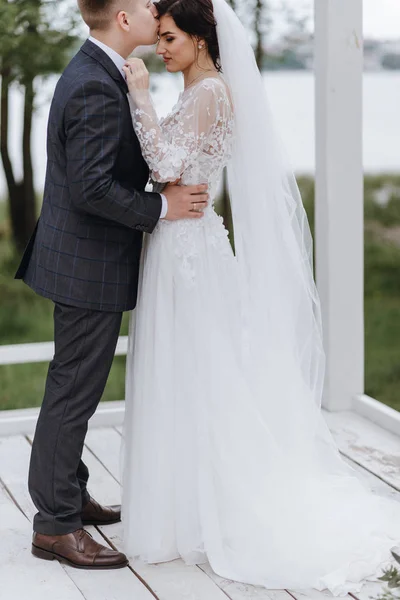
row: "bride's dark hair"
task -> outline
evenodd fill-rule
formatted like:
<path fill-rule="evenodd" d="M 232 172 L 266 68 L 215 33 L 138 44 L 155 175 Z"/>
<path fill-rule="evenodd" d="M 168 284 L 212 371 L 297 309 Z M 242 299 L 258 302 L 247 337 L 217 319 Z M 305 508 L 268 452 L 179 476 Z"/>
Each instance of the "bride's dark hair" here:
<path fill-rule="evenodd" d="M 155 5 L 160 17 L 167 15 L 172 17 L 178 28 L 194 38 L 200 38 L 205 40 L 208 51 L 218 72 L 222 72 L 220 61 L 220 56 L 216 25 L 217 25 L 214 15 L 212 0 L 159 0 Z"/>

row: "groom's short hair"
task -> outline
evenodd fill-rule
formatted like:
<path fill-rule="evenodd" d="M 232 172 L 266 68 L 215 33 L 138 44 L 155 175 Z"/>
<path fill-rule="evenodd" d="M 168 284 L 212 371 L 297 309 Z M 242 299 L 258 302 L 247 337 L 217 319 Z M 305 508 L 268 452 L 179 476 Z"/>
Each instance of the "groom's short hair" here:
<path fill-rule="evenodd" d="M 107 30 L 113 17 L 121 10 L 128 9 L 133 0 L 78 0 L 78 4 L 83 20 L 91 30 Z"/>

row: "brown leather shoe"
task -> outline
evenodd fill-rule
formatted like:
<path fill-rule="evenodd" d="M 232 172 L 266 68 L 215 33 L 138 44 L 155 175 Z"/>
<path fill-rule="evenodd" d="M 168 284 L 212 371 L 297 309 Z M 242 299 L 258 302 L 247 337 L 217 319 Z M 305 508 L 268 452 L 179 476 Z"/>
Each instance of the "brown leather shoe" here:
<path fill-rule="evenodd" d="M 81 513 L 82 525 L 104 525 L 116 523 L 121 520 L 121 509 L 120 505 L 110 506 L 104 507 L 102 506 L 91 497 L 89 501 L 84 507 Z"/>
<path fill-rule="evenodd" d="M 122 568 L 128 565 L 127 557 L 122 553 L 110 549 L 97 543 L 88 532 L 83 529 L 64 535 L 51 536 L 37 533 L 33 533 L 32 548 L 32 554 L 39 558 L 47 560 L 52 560 L 56 559 L 69 565 L 76 568 L 97 570 Z"/>

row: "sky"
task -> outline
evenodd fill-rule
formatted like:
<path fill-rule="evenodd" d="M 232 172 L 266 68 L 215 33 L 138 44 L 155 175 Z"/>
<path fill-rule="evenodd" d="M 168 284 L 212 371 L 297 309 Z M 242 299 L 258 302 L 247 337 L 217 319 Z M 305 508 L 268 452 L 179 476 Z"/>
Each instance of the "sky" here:
<path fill-rule="evenodd" d="M 400 0 L 363 0 L 363 13 L 364 37 L 373 38 L 395 38 L 400 39 Z M 313 9 L 314 0 L 276 0 L 270 0 L 272 4 L 278 7 L 285 4 L 301 13 L 311 13 Z M 315 0 L 316 1 L 324 2 L 326 0 Z M 351 3 L 354 0 L 346 0 Z"/>
<path fill-rule="evenodd" d="M 396 38 L 400 39 L 400 0 L 363 0 L 364 20 L 364 36 L 376 38 Z"/>
<path fill-rule="evenodd" d="M 364 28 L 364 36 L 370 38 L 396 38 L 400 39 L 400 0 L 363 0 Z M 280 6 L 284 3 L 290 7 L 308 12 L 312 11 L 314 0 L 270 0 L 276 7 Z M 72 6 L 76 6 L 76 0 L 67 0 L 67 5 Z M 346 0 L 351 3 L 354 0 Z M 326 0 L 315 0 L 323 2 Z M 85 28 L 84 34 L 87 32 Z"/>

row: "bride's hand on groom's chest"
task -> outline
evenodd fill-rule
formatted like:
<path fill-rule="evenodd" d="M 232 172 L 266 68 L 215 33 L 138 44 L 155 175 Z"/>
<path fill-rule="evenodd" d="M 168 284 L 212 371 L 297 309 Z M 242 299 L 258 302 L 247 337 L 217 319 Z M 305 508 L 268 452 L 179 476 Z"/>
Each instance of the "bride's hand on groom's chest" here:
<path fill-rule="evenodd" d="M 136 93 L 141 91 L 145 91 L 149 90 L 149 73 L 143 60 L 138 58 L 129 58 L 126 64 L 123 68 L 126 78 L 129 90 L 132 95 Z"/>

